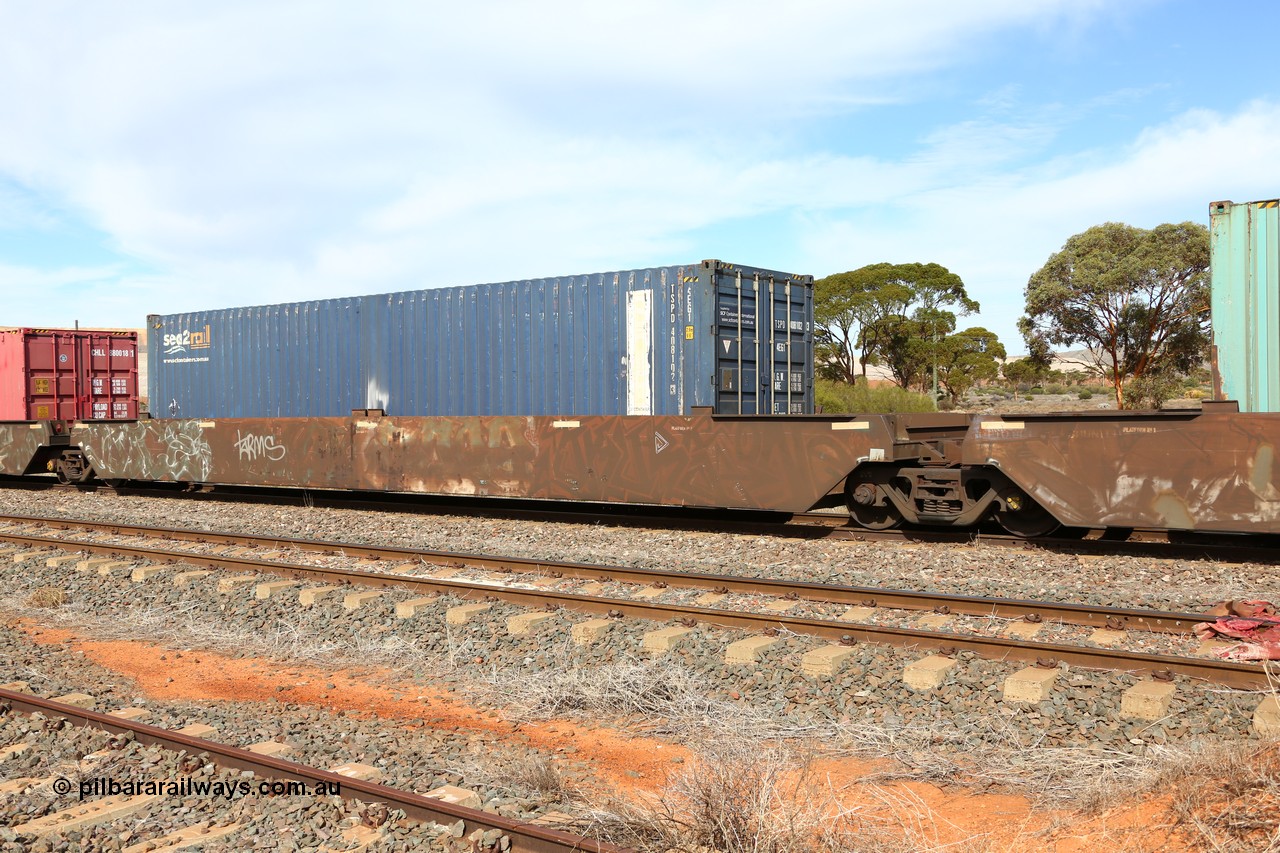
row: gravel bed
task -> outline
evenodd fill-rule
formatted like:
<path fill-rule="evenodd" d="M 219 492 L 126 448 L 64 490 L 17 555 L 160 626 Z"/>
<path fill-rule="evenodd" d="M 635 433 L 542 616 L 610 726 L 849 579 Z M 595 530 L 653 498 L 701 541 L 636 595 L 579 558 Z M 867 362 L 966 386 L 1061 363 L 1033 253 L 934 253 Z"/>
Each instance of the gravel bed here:
<path fill-rule="evenodd" d="M 0 800 L 0 851 L 34 851 L 38 853 L 78 850 L 117 851 L 163 837 L 169 833 L 199 824 L 213 832 L 229 824 L 239 824 L 229 835 L 201 846 L 205 850 L 240 850 L 265 843 L 276 849 L 316 849 L 321 843 L 335 850 L 354 849 L 342 836 L 342 830 L 360 821 L 359 806 L 334 797 L 260 796 L 255 788 L 261 781 L 246 773 L 219 769 L 201 757 L 140 744 L 125 736 L 116 737 L 80 728 L 50 728 L 58 724 L 41 715 L 12 715 L 0 720 L 0 744 L 30 743 L 23 766 L 5 769 L 9 778 L 40 778 L 43 782 Z M 211 793 L 165 796 L 121 818 L 42 838 L 20 830 L 25 822 L 99 799 L 91 792 L 81 801 L 79 784 L 97 781 L 184 783 L 189 794 L 192 785 L 209 785 Z M 72 785 L 67 793 L 56 789 L 48 777 L 59 777 Z M 401 824 L 402 813 L 388 816 L 396 829 L 409 829 Z M 250 793 L 240 794 L 242 783 Z M 236 792 L 228 800 L 226 790 Z"/>
<path fill-rule="evenodd" d="M 778 596 L 731 593 L 717 596 L 712 603 L 698 601 L 707 589 L 656 588 L 648 585 L 609 581 L 600 582 L 571 578 L 551 578 L 530 574 L 521 575 L 475 569 L 446 569 L 442 574 L 441 566 L 422 563 L 378 561 L 307 551 L 293 551 L 280 558 L 289 563 L 337 569 L 401 573 L 406 577 L 443 577 L 467 583 L 525 589 L 544 588 L 572 594 L 582 594 L 671 605 L 697 605 L 721 609 L 836 621 L 841 619 L 847 607 L 827 602 L 790 601 Z M 1131 651 L 1179 655 L 1195 655 L 1201 643 L 1192 633 L 1177 635 L 1133 631 L 1123 633 L 1119 642 L 1109 645 Z M 916 629 L 929 612 L 880 607 L 861 621 L 869 625 Z M 987 617 L 957 616 L 935 630 L 991 636 L 1001 632 L 1008 620 Z M 1092 628 L 1055 623 L 1046 625 L 1040 640 L 1076 645 L 1099 646 L 1092 639 Z M 156 539 L 114 536 L 104 532 L 86 532 L 64 537 L 67 548 L 73 543 L 156 546 Z M 236 546 L 181 541 L 167 548 L 202 555 L 235 551 Z M 0 531 L 17 529 L 17 525 L 0 523 Z"/>
<path fill-rule="evenodd" d="M 583 617 L 557 611 L 535 636 L 511 636 L 506 620 L 526 610 L 496 602 L 465 626 L 446 624 L 445 609 L 461 602 L 448 596 L 410 620 L 394 618 L 394 603 L 413 595 L 394 591 L 351 613 L 333 596 L 310 608 L 299 608 L 296 595 L 282 594 L 267 601 L 254 600 L 251 585 L 220 595 L 209 580 L 178 588 L 171 582 L 180 565 L 140 585 L 47 566 L 33 559 L 0 581 L 0 603 L 14 611 L 42 585 L 65 590 L 67 602 L 51 614 L 106 616 L 123 626 L 121 636 L 156 636 L 190 644 L 191 633 L 224 641 L 240 654 L 274 653 L 337 666 L 343 659 L 397 666 L 406 679 L 464 687 L 495 680 L 496 673 L 517 673 L 533 690 L 567 670 L 596 670 L 646 659 L 640 652 L 643 633 L 665 625 L 637 620 L 618 620 L 600 642 L 580 648 L 570 640 L 570 626 Z M 917 652 L 872 644 L 858 645 L 850 662 L 834 677 L 810 677 L 801 671 L 800 658 L 823 641 L 785 634 L 756 667 L 724 664 L 724 648 L 747 633 L 698 627 L 661 663 L 691 674 L 720 709 L 741 708 L 800 730 L 828 730 L 850 723 L 898 726 L 923 724 L 966 728 L 975 737 L 1031 745 L 1104 745 L 1125 751 L 1186 736 L 1251 736 L 1251 714 L 1260 697 L 1182 682 L 1169 720 L 1152 723 L 1118 720 L 1121 693 L 1136 680 L 1129 675 L 1065 670 L 1049 701 L 1029 706 L 1002 702 L 1001 685 L 1020 665 L 981 660 L 964 653 L 939 689 L 921 693 L 907 688 L 901 680 L 904 666 L 923 655 Z M 260 740 L 274 732 L 258 728 L 243 736 Z"/>
<path fill-rule="evenodd" d="M 808 541 L 750 535 L 406 513 L 281 506 L 111 495 L 107 493 L 46 493 L 0 489 L 0 512 L 106 520 L 117 522 L 446 550 L 748 576 L 782 578 L 852 585 L 920 589 L 961 594 L 1037 599 L 1194 612 L 1222 599 L 1264 597 L 1280 585 L 1280 565 L 1240 564 L 1147 558 L 1079 556 L 1037 550 L 1019 551 L 1002 547 L 916 544 L 908 547 L 891 542 Z"/>
<path fill-rule="evenodd" d="M 284 742 L 292 748 L 286 759 L 323 768 L 354 761 L 379 768 L 387 785 L 423 793 L 449 783 L 479 792 L 485 811 L 529 821 L 549 811 L 573 812 L 575 808 L 558 797 L 535 791 L 517 781 L 532 768 L 551 764 L 567 786 L 588 780 L 592 769 L 568 755 L 552 757 L 514 742 L 497 743 L 447 729 L 390 725 L 383 721 L 289 703 L 220 702 L 202 703 L 150 699 L 128 680 L 60 646 L 38 644 L 12 628 L 0 627 L 0 682 L 27 681 L 30 692 L 50 698 L 72 692 L 85 692 L 97 698 L 96 711 L 139 706 L 151 712 L 145 722 L 171 729 L 199 722 L 215 727 L 217 742 L 243 747 L 269 740 Z M 84 730 L 68 728 L 71 745 L 45 749 L 44 744 L 0 765 L 4 779 L 52 775 L 71 758 L 101 748 L 105 734 L 95 740 Z M 264 799 L 284 821 L 278 828 L 304 826 L 303 835 L 324 840 L 351 807 L 295 797 Z M 3 803 L 0 825 L 8 826 L 69 805 L 65 798 L 51 797 L 47 788 L 29 792 L 19 804 Z M 0 747 L 31 738 L 38 728 L 24 722 L 21 714 L 0 721 L 26 728 L 12 737 L 0 725 Z M 131 843 L 162 835 L 176 827 L 158 819 L 146 823 Z M 192 774 L 175 771 L 171 762 L 148 768 L 150 778 L 161 780 Z M 221 812 L 202 817 L 188 805 L 176 813 L 188 822 L 227 816 Z M 118 772 L 93 772 L 100 777 L 128 778 L 127 765 Z M 183 804 L 179 801 L 161 803 L 166 814 Z M 321 843 L 298 835 L 294 840 L 302 846 Z M 248 798 L 246 807 L 259 806 L 258 798 Z M 201 653 L 189 651 L 197 663 Z"/>

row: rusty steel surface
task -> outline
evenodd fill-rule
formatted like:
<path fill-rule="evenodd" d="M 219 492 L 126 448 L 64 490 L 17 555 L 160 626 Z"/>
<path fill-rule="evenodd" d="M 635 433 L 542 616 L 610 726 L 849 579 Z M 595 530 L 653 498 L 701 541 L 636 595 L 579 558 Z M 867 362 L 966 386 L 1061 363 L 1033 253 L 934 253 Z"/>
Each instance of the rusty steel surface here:
<path fill-rule="evenodd" d="M 164 420 L 72 424 L 69 436 L 52 436 L 49 424 L 0 423 L 0 476 L 44 471 L 54 461 L 59 479 L 79 484 L 94 474 L 103 480 L 294 488 L 749 510 L 796 513 L 847 502 L 860 522 L 877 530 L 905 520 L 929 527 L 969 528 L 993 516 L 1011 534 L 1044 537 L 1058 522 L 1072 528 L 1144 528 L 1215 533 L 1280 533 L 1280 478 L 1275 461 L 1280 415 L 1188 412 L 968 416 L 962 414 L 772 417 L 694 415 L 686 417 L 371 417 L 299 419 Z M 1034 511 L 1018 514 L 1018 489 L 1030 496 Z"/>
<path fill-rule="evenodd" d="M 23 475 L 30 472 L 30 467 L 42 447 L 49 443 L 50 429 L 48 422 L 0 422 L 0 474 L 15 476 Z"/>
<path fill-rule="evenodd" d="M 225 768 L 249 771 L 264 778 L 326 783 L 340 787 L 342 797 L 368 803 L 385 803 L 404 812 L 414 821 L 450 824 L 463 819 L 466 835 L 477 829 L 497 829 L 511 837 L 511 850 L 533 853 L 560 853 L 577 850 L 601 853 L 627 853 L 625 848 L 449 803 L 419 794 L 226 745 L 162 728 L 5 689 L 0 689 L 0 707 L 65 719 L 75 725 L 97 729 L 115 734 L 131 733 L 140 744 L 199 755 L 207 754 L 216 765 Z"/>
<path fill-rule="evenodd" d="M 66 548 L 202 566 L 263 572 L 324 584 L 355 584 L 364 586 L 450 594 L 458 598 L 498 600 L 527 607 L 559 607 L 578 612 L 614 616 L 619 615 L 661 622 L 690 619 L 716 627 L 760 631 L 780 629 L 836 641 L 848 636 L 860 641 L 923 649 L 969 651 L 987 659 L 1031 662 L 1048 657 L 1076 666 L 1150 673 L 1166 671 L 1242 689 L 1258 689 L 1268 685 L 1268 673 L 1260 665 L 1040 642 L 809 618 L 594 596 L 550 590 L 511 587 L 442 578 L 328 568 L 228 556 L 200 554 L 124 545 L 67 542 L 61 538 L 12 533 L 0 535 L 0 540 L 40 547 Z"/>
<path fill-rule="evenodd" d="M 1280 415 L 1255 414 L 1147 413 L 1104 413 L 1097 414 L 976 416 L 964 446 L 964 463 L 996 466 L 1065 525 L 1083 527 L 1130 527 L 1256 533 L 1280 531 L 1280 473 L 1275 452 L 1280 442 Z"/>
<path fill-rule="evenodd" d="M 716 589 L 748 595 L 762 594 L 855 606 L 872 606 L 923 611 L 945 610 L 955 614 L 1012 619 L 1031 618 L 1035 621 L 1054 621 L 1092 627 L 1114 626 L 1159 633 L 1189 633 L 1195 623 L 1213 619 L 1208 615 L 1042 601 L 1010 599 L 875 587 L 866 587 L 607 565 L 599 565 L 491 555 L 220 532 L 17 515 L 0 515 L 0 522 L 43 525 L 62 530 L 80 530 L 126 536 L 145 536 L 202 543 L 241 545 L 265 550 L 282 548 L 392 561 L 426 561 L 430 565 L 507 571 L 651 585 L 659 581 L 673 588 Z M 63 539 L 63 547 L 73 549 L 81 543 Z M 99 547 L 110 550 L 113 546 L 103 542 Z M 10 534 L 0 533 L 0 542 Z"/>
<path fill-rule="evenodd" d="M 693 416 L 689 417 L 448 417 L 184 420 L 156 420 L 122 424 L 78 424 L 70 434 L 101 478 L 414 492 L 418 493 L 801 511 L 811 509 L 874 449 L 893 448 L 892 424 L 887 416 L 774 418 Z"/>

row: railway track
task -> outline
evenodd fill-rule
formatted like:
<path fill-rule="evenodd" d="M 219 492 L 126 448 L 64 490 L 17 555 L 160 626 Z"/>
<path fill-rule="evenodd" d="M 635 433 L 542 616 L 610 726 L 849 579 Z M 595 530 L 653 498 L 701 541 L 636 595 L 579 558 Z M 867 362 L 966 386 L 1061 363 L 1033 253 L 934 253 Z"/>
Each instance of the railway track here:
<path fill-rule="evenodd" d="M 910 528 L 871 530 L 852 523 L 843 511 L 817 511 L 791 514 L 742 510 L 725 511 L 687 507 L 654 507 L 611 504 L 574 504 L 572 510 L 561 504 L 515 499 L 477 498 L 458 499 L 393 493 L 355 497 L 347 493 L 274 487 L 208 486 L 192 492 L 175 485 L 70 485 L 45 477 L 0 477 L 0 487 L 58 492 L 102 490 L 119 495 L 205 501 L 243 502 L 421 514 L 454 514 L 520 520 L 662 528 L 777 536 L 785 538 L 988 545 L 1018 549 L 1037 549 L 1076 554 L 1145 557 L 1155 559 L 1202 559 L 1228 563 L 1274 562 L 1280 554 L 1278 537 L 1120 529 L 1090 530 L 1076 529 L 1030 539 L 1009 534 L 995 527 L 960 530 Z"/>
<path fill-rule="evenodd" d="M 449 595 L 462 600 L 496 600 L 536 609 L 560 608 L 590 615 L 738 629 L 766 636 L 786 631 L 843 644 L 869 642 L 931 650 L 948 657 L 965 651 L 987 659 L 1020 661 L 1047 668 L 1058 665 L 1135 672 L 1166 680 L 1176 675 L 1243 689 L 1259 689 L 1267 686 L 1267 670 L 1257 663 L 1034 640 L 1039 626 L 1058 623 L 1088 627 L 1116 636 L 1124 633 L 1183 634 L 1204 615 L 769 580 L 347 544 L 21 516 L 0 516 L 0 540 L 18 547 L 82 552 L 132 560 L 183 564 L 248 573 L 264 572 L 311 584 L 397 589 L 420 595 Z M 1020 623 L 1025 630 L 998 636 L 944 624 L 960 616 Z M 929 627 L 878 624 L 873 617 L 883 608 L 928 613 Z M 722 607 L 725 597 L 733 594 L 768 595 L 773 601 L 756 609 Z M 365 560 L 360 569 L 286 561 L 308 556 L 324 560 L 338 555 Z M 695 603 L 653 601 L 673 589 L 702 590 Z M 815 615 L 790 615 L 785 611 L 800 601 L 826 606 Z M 553 587 L 566 578 L 592 582 L 595 586 L 568 591 Z M 636 586 L 630 596 L 605 595 L 607 585 Z M 143 540 L 130 542 L 92 540 L 94 534 Z M 459 579 L 461 570 L 489 573 L 487 578 Z"/>
<path fill-rule="evenodd" d="M 380 841 L 391 809 L 402 811 L 407 819 L 420 824 L 461 825 L 453 836 L 475 840 L 468 850 L 508 850 L 532 853 L 560 853 L 564 851 L 595 851 L 599 853 L 623 853 L 625 848 L 385 785 L 362 776 L 361 767 L 326 769 L 298 763 L 258 751 L 228 746 L 194 733 L 160 728 L 116 714 L 98 712 L 16 690 L 0 688 L 0 720 L 11 713 L 35 714 L 128 738 L 111 742 L 119 750 L 129 741 L 199 758 L 194 767 L 210 762 L 220 769 L 249 772 L 262 781 L 302 783 L 304 792 L 323 791 L 361 804 L 362 822 L 349 828 L 340 840 L 344 848 L 354 844 L 357 850 Z M 140 794 L 127 796 L 82 796 L 67 808 L 9 828 L 20 837 L 51 837 L 122 819 L 154 804 L 160 797 Z M 178 849 L 192 843 L 193 838 L 234 841 L 236 830 L 244 828 L 227 821 L 207 821 L 153 842 L 134 845 L 139 850 Z M 11 780 L 9 794 L 45 788 L 64 798 L 73 792 L 69 778 Z M 273 794 L 292 789 L 274 786 L 262 789 Z M 138 775 L 148 777 L 153 770 Z"/>

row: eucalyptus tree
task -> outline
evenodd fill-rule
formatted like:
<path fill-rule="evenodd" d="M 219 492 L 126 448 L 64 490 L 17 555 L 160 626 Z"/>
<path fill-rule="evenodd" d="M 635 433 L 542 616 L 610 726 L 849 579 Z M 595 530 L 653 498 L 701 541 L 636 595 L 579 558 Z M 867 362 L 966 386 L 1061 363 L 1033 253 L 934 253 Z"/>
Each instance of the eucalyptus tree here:
<path fill-rule="evenodd" d="M 1151 398 L 1147 392 L 1126 395 L 1131 382 L 1135 391 L 1160 385 L 1159 378 L 1190 371 L 1205 360 L 1209 339 L 1209 229 L 1196 223 L 1164 224 L 1149 230 L 1111 221 L 1075 235 L 1029 279 L 1025 292 L 1027 310 L 1018 327 L 1032 350 L 1083 344 L 1089 353 L 1090 371 L 1111 383 L 1118 406 L 1131 407 Z"/>

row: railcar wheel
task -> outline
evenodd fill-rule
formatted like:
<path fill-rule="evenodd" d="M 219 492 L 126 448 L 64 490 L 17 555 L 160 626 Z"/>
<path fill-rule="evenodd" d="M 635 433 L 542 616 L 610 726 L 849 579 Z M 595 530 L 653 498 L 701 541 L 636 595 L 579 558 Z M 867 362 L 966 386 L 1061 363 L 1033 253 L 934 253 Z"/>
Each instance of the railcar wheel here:
<path fill-rule="evenodd" d="M 63 451 L 59 456 L 48 463 L 48 467 L 56 476 L 59 483 L 65 485 L 73 484 L 78 485 L 89 482 L 93 476 L 93 471 L 82 453 L 77 449 L 69 449 Z"/>
<path fill-rule="evenodd" d="M 995 520 L 1010 534 L 1023 538 L 1033 538 L 1047 535 L 1058 529 L 1060 524 L 1048 511 L 1025 495 L 1018 494 L 1006 498 L 1002 507 L 995 512 Z"/>
<path fill-rule="evenodd" d="M 903 517 L 893 505 L 877 506 L 864 506 L 856 505 L 850 508 L 850 514 L 853 521 L 862 527 L 873 530 L 884 530 L 896 528 L 903 522 Z"/>
<path fill-rule="evenodd" d="M 851 518 L 857 524 L 870 530 L 883 530 L 895 528 L 903 522 L 903 517 L 897 508 L 890 502 L 877 503 L 878 489 L 874 483 L 863 482 L 850 489 L 847 501 Z"/>

